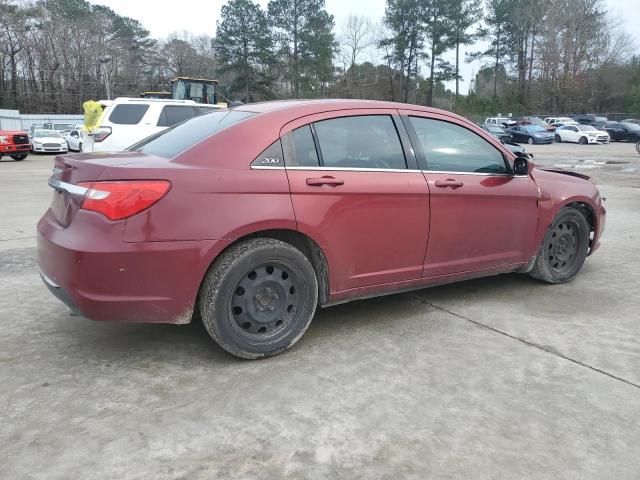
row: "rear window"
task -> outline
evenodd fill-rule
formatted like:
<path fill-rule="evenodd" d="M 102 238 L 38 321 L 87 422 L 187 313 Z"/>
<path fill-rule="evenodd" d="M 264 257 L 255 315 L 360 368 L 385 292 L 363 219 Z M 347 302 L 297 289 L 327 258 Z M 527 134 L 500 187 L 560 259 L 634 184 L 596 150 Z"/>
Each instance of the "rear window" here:
<path fill-rule="evenodd" d="M 157 134 L 151 136 L 132 146 L 127 150 L 168 158 L 172 158 L 199 142 L 219 131 L 246 118 L 257 115 L 253 112 L 220 110 L 215 112 L 198 116 L 169 128 Z"/>
<path fill-rule="evenodd" d="M 150 105 L 140 104 L 120 104 L 115 106 L 108 119 L 112 124 L 134 125 L 139 123 L 144 116 Z"/>

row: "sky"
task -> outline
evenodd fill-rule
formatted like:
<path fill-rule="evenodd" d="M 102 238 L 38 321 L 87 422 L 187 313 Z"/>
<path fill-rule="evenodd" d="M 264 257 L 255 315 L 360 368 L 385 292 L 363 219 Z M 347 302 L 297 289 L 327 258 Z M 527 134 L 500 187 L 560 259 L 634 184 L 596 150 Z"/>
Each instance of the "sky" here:
<path fill-rule="evenodd" d="M 214 36 L 216 23 L 220 16 L 221 7 L 228 0 L 183 0 L 180 8 L 163 9 L 159 0 L 90 0 L 91 3 L 106 5 L 119 14 L 139 20 L 156 38 L 163 38 L 174 32 L 186 31 L 195 35 L 204 34 Z M 384 14 L 385 0 L 326 0 L 326 10 L 334 16 L 337 34 L 347 15 L 352 14 L 369 17 L 375 23 L 379 23 Z M 620 23 L 626 31 L 635 38 L 636 48 L 640 50 L 640 0 L 605 0 L 608 9 Z M 479 62 L 461 64 L 461 92 L 466 94 L 471 79 L 481 66 Z M 269 0 L 258 0 L 265 9 Z M 470 51 L 483 49 L 481 46 L 472 46 Z M 452 52 L 446 59 L 450 61 L 455 60 Z M 455 82 L 449 82 L 448 87 L 453 88 Z M 461 59 L 465 58 L 463 49 Z"/>

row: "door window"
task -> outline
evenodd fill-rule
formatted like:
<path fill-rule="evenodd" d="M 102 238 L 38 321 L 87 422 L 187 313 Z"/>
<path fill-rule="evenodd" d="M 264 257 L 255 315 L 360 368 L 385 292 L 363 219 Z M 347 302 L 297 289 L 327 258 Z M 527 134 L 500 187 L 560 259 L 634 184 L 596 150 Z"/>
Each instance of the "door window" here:
<path fill-rule="evenodd" d="M 388 115 L 369 115 L 365 116 L 342 117 L 316 122 L 314 126 L 320 148 L 322 164 L 326 167 L 333 168 L 396 169 L 407 169 L 403 149 L 392 117 Z"/>
<path fill-rule="evenodd" d="M 157 126 L 167 127 L 172 126 L 190 118 L 194 117 L 197 113 L 194 107 L 190 106 L 165 106 L 163 108 L 158 121 Z"/>
<path fill-rule="evenodd" d="M 445 121 L 416 117 L 410 117 L 411 124 L 415 131 L 418 140 L 426 158 L 427 170 L 434 171 L 480 173 L 490 173 L 503 174 L 508 172 L 503 155 L 500 151 L 478 135 L 463 127 Z"/>

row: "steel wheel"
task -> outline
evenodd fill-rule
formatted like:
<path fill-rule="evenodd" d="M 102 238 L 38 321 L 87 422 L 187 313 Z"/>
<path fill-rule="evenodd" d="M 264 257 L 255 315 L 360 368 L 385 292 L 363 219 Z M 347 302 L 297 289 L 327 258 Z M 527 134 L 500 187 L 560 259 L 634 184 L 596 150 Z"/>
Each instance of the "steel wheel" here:
<path fill-rule="evenodd" d="M 561 283 L 571 280 L 581 268 L 588 254 L 590 229 L 585 216 L 587 214 L 581 209 L 570 207 L 566 207 L 559 212 L 547 231 L 538 252 L 533 269 L 529 275 L 549 283 Z"/>
<path fill-rule="evenodd" d="M 552 231 L 550 241 L 548 242 L 547 251 L 548 262 L 551 269 L 559 274 L 564 275 L 572 269 L 578 257 L 578 252 L 579 240 L 577 237 L 579 234 L 579 227 L 575 221 L 568 220 L 555 225 Z"/>
<path fill-rule="evenodd" d="M 251 341 L 263 341 L 280 335 L 292 325 L 301 305 L 306 302 L 305 291 L 302 287 L 303 282 L 293 266 L 279 260 L 275 260 L 257 265 L 244 275 L 242 279 L 235 286 L 229 306 L 229 315 L 238 334 Z"/>
<path fill-rule="evenodd" d="M 271 238 L 256 238 L 243 241 L 225 251 L 212 265 L 203 281 L 199 298 L 200 311 L 205 328 L 212 338 L 223 348 L 234 355 L 244 358 L 253 359 L 275 355 L 291 347 L 301 338 L 313 318 L 318 301 L 318 283 L 315 271 L 308 258 L 297 248 L 287 243 Z"/>

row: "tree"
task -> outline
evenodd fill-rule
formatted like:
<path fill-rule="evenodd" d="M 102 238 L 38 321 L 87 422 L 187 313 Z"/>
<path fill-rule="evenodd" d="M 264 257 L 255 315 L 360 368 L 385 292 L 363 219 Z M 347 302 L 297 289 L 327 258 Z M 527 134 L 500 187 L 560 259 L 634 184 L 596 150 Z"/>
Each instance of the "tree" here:
<path fill-rule="evenodd" d="M 348 78 L 350 82 L 350 92 L 352 97 L 356 82 L 356 66 L 359 58 L 364 52 L 375 44 L 375 37 L 371 22 L 367 17 L 350 14 L 344 22 L 339 39 L 341 45 L 340 54 L 344 67 L 344 72 L 348 74 Z"/>
<path fill-rule="evenodd" d="M 332 31 L 334 24 L 333 16 L 326 13 L 324 0 L 271 0 L 268 5 L 268 14 L 270 23 L 275 30 L 277 40 L 280 45 L 280 51 L 288 68 L 288 75 L 294 98 L 300 98 L 300 87 L 304 78 L 307 87 L 312 90 L 319 86 L 315 84 L 325 82 L 332 72 L 332 59 L 335 46 L 334 36 Z"/>
<path fill-rule="evenodd" d="M 484 31 L 479 28 L 473 32 L 469 31 L 472 26 L 477 25 L 482 18 L 483 14 L 483 10 L 481 0 L 453 0 L 453 10 L 455 14 L 452 17 L 453 40 L 455 47 L 455 95 L 454 106 L 457 105 L 459 94 L 459 82 L 461 78 L 459 73 L 460 57 L 460 46 L 473 44 L 476 40 L 484 35 Z"/>
<path fill-rule="evenodd" d="M 422 5 L 422 0 L 387 0 L 385 11 L 384 24 L 388 30 L 389 36 L 380 41 L 380 47 L 386 50 L 385 58 L 390 66 L 399 70 L 401 75 L 401 101 L 408 102 L 410 78 L 418 73 L 418 60 L 423 57 L 424 31 L 421 21 Z"/>
<path fill-rule="evenodd" d="M 422 18 L 425 35 L 425 41 L 429 47 L 429 57 L 430 61 L 426 105 L 431 107 L 433 103 L 434 86 L 437 81 L 443 81 L 453 78 L 453 68 L 450 63 L 443 60 L 441 56 L 455 45 L 454 18 L 460 14 L 456 0 L 424 0 L 422 4 Z"/>
<path fill-rule="evenodd" d="M 256 4 L 249 0 L 231 0 L 228 4 L 222 7 L 221 18 L 217 25 L 217 34 L 214 43 L 214 49 L 220 63 L 221 72 L 232 71 L 243 86 L 245 103 L 251 101 L 251 92 L 258 84 L 263 85 L 269 83 L 268 70 L 274 59 L 272 53 L 273 43 L 265 12 Z"/>

